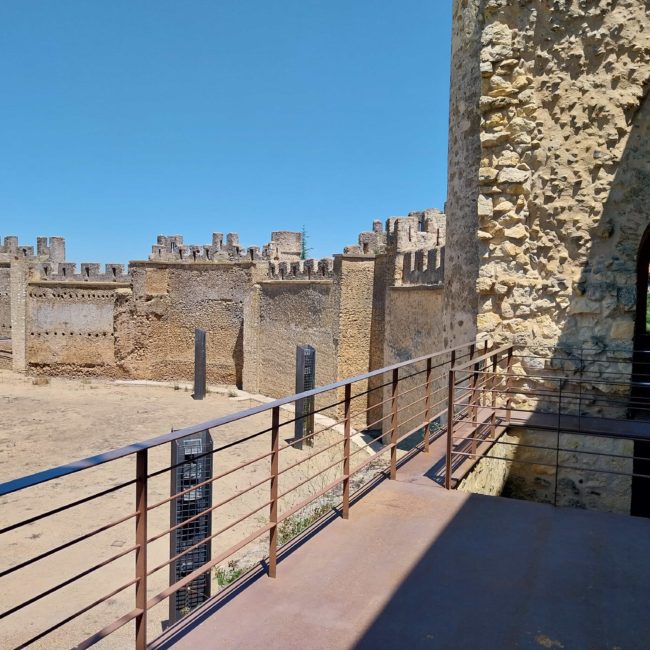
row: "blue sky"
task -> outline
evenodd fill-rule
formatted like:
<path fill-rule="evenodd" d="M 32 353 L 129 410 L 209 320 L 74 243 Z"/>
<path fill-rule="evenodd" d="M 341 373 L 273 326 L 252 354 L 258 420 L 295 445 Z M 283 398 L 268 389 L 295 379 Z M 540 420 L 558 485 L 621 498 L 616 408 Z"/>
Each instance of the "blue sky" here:
<path fill-rule="evenodd" d="M 70 261 L 122 261 L 145 258 L 157 234 L 183 234 L 187 243 L 209 243 L 212 231 L 239 232 L 243 245 L 265 244 L 272 230 L 298 230 L 305 224 L 315 257 L 339 251 L 376 220 L 428 207 L 443 207 L 446 191 L 446 170 L 451 0 L 156 0 L 66 1 L 3 0 L 0 5 L 0 235 L 17 234 L 28 245 L 38 235 L 65 235 Z"/>

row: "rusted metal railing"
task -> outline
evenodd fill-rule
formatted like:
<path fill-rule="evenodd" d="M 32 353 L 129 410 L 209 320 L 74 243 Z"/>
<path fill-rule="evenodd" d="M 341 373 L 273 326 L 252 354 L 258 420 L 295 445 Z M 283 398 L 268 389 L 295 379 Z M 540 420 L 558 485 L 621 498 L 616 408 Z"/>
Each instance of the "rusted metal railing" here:
<path fill-rule="evenodd" d="M 2 523 L 0 537 L 37 523 L 54 531 L 65 512 L 86 504 L 99 504 L 101 499 L 133 488 L 135 505 L 114 521 L 103 521 L 100 505 L 93 512 L 93 527 L 30 557 L 26 556 L 11 566 L 2 567 L 0 577 L 15 576 L 83 542 L 94 543 L 100 556 L 99 534 L 133 521 L 133 536 L 124 549 L 90 566 L 76 565 L 62 581 L 21 599 L 15 599 L 0 615 L 0 621 L 19 616 L 30 617 L 30 607 L 49 598 L 55 612 L 58 592 L 82 580 L 95 580 L 96 572 L 130 555 L 133 559 L 133 573 L 124 575 L 120 586 L 33 634 L 29 634 L 17 644 L 19 648 L 46 638 L 61 628 L 119 595 L 126 603 L 128 590 L 133 588 L 132 605 L 119 617 L 108 621 L 93 635 L 74 640 L 77 648 L 87 648 L 133 622 L 135 649 L 144 650 L 150 636 L 152 609 L 263 536 L 269 536 L 266 557 L 268 576 L 277 576 L 281 524 L 335 489 L 342 517 L 349 518 L 354 476 L 366 483 L 372 477 L 362 473 L 373 464 L 383 463 L 376 470 L 395 480 L 399 464 L 398 446 L 408 438 L 416 437 L 421 450 L 428 452 L 432 441 L 443 435 L 448 409 L 447 380 L 455 387 L 453 365 L 472 362 L 477 369 L 473 390 L 485 388 L 485 382 L 479 381 L 485 350 L 478 358 L 476 342 L 410 360 L 319 388 L 158 436 L 152 439 L 0 484 L 0 498 L 12 495 L 17 504 L 28 490 L 45 490 L 59 480 L 74 480 L 76 475 L 127 459 L 135 459 L 135 473 L 118 483 L 98 484 L 94 493 L 33 515 Z M 153 469 L 151 451 L 207 430 L 218 438 L 211 454 L 217 459 L 229 449 L 257 439 L 268 440 L 268 450 L 221 470 L 202 482 L 153 501 L 150 487 L 154 479 L 168 475 L 177 465 Z M 213 513 L 259 489 L 269 489 L 252 510 L 223 525 L 192 546 L 154 565 L 148 552 L 155 543 L 202 517 Z M 222 498 L 189 519 L 158 531 L 152 529 L 152 512 L 169 507 L 179 498 L 262 463 L 268 470 L 242 489 Z M 299 399 L 315 397 L 314 413 L 330 417 L 307 437 L 324 439 L 323 446 L 281 465 L 286 454 L 297 454 L 294 441 L 282 442 L 282 431 L 296 421 L 289 409 Z M 208 561 L 180 579 L 161 589 L 155 586 L 160 572 L 210 540 L 217 540 L 243 522 L 248 526 L 238 541 L 214 552 Z M 219 432 L 235 422 L 243 434 L 236 440 L 219 445 Z M 299 490 L 317 479 L 322 482 L 305 496 Z M 258 425 L 255 419 L 270 417 L 270 424 Z M 282 490 L 282 480 L 298 481 Z M 448 411 L 451 423 L 459 414 L 452 409 Z M 252 525 L 261 516 L 264 523 Z M 333 442 L 323 435 L 333 435 Z"/>
<path fill-rule="evenodd" d="M 650 363 L 645 371 L 630 353 L 604 350 L 597 348 L 559 349 L 536 345 L 530 348 L 508 344 L 451 366 L 448 375 L 448 419 L 444 482 L 447 489 L 451 489 L 468 474 L 477 462 L 485 457 L 514 466 L 525 465 L 553 469 L 555 484 L 553 502 L 558 502 L 558 477 L 564 472 L 580 472 L 624 477 L 637 482 L 650 481 L 650 474 L 642 464 L 650 462 L 650 449 L 638 446 L 650 444 L 650 381 L 631 381 L 632 372 L 650 377 Z M 597 442 L 587 449 L 586 438 L 632 444 L 615 451 L 609 450 Z M 529 443 L 524 434 L 531 431 L 542 437 L 552 437 L 547 443 Z M 502 436 L 508 431 L 517 431 L 519 438 L 513 441 Z M 589 459 L 600 457 L 600 464 L 613 467 L 595 466 Z M 583 442 L 576 445 L 575 436 Z M 498 451 L 492 449 L 498 440 Z"/>

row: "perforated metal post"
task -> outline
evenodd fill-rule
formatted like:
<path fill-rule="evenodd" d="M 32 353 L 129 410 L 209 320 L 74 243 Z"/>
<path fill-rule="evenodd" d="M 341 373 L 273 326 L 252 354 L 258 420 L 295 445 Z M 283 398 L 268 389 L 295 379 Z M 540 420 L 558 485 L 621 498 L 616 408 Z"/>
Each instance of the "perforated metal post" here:
<path fill-rule="evenodd" d="M 212 506 L 212 483 L 203 484 L 213 477 L 213 442 L 209 430 L 205 430 L 171 442 L 170 496 L 181 495 L 171 501 L 169 511 L 171 532 L 169 536 L 170 559 L 181 556 L 169 563 L 169 584 L 174 584 L 209 561 L 211 557 L 212 514 L 202 514 Z M 171 625 L 210 598 L 211 586 L 209 574 L 202 574 L 184 588 L 172 594 L 169 599 L 169 620 Z M 190 489 L 195 485 L 201 485 L 194 490 Z"/>
<path fill-rule="evenodd" d="M 296 394 L 315 389 L 316 361 L 316 349 L 309 345 L 302 345 L 296 347 Z M 313 446 L 314 442 L 311 436 L 314 432 L 314 397 L 298 399 L 295 404 L 295 412 L 296 416 L 294 426 L 295 448 L 302 450 L 303 438 L 310 435 L 305 442 L 308 446 Z"/>

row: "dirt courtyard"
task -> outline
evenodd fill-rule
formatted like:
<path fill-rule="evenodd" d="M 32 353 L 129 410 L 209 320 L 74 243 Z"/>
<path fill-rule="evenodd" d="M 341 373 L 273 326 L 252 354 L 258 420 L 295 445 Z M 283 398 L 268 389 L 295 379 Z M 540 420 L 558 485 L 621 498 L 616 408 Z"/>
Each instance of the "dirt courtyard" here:
<path fill-rule="evenodd" d="M 185 386 L 124 384 L 91 380 L 52 378 L 47 385 L 35 385 L 33 378 L 0 369 L 0 482 L 80 459 L 257 405 L 257 401 L 227 387 L 208 394 L 204 401 L 194 401 Z M 133 579 L 134 573 L 134 519 L 129 520 L 0 579 L 0 611 L 10 608 L 104 560 L 124 552 L 125 556 L 7 617 L 0 626 L 0 648 L 17 645 Z M 0 540 L 0 572 L 74 538 L 135 512 L 134 487 L 130 486 L 62 513 L 8 532 Z M 0 528 L 132 479 L 136 468 L 133 456 L 0 498 Z M 227 529 L 212 542 L 213 555 L 233 545 L 268 521 L 269 459 L 265 458 L 214 482 L 213 502 L 224 500 L 261 481 L 261 485 L 213 512 L 212 531 Z M 330 482 L 342 470 L 336 463 L 342 456 L 342 432 L 338 426 L 319 435 L 315 447 L 307 452 L 288 447 L 280 453 L 281 494 L 323 469 L 319 477 L 307 482 L 280 501 L 281 513 Z M 134 608 L 134 590 L 132 585 L 30 647 L 43 648 L 68 648 Z M 270 433 L 214 454 L 214 472 L 220 473 L 270 451 Z M 265 413 L 211 431 L 215 447 L 244 438 L 248 434 L 268 428 L 271 413 Z M 167 534 L 148 546 L 148 568 L 156 567 L 169 558 L 169 539 Z M 133 643 L 133 623 L 129 623 L 97 646 L 107 648 L 127 648 Z M 169 497 L 169 472 L 149 480 L 149 505 Z M 149 538 L 169 527 L 169 504 L 149 512 Z M 245 565 L 266 556 L 267 534 L 235 556 Z M 149 611 L 149 640 L 158 635 L 168 614 L 166 601 Z M 149 473 L 170 466 L 170 447 L 166 444 L 149 452 Z M 153 597 L 169 584 L 167 566 L 149 576 L 148 597 Z M 281 448 L 293 434 L 293 424 L 281 428 Z M 295 462 L 322 448 L 323 454 L 289 469 Z M 363 449 L 354 459 L 365 460 L 368 452 Z M 282 411 L 281 421 L 290 420 L 291 413 Z M 213 575 L 213 593 L 219 588 Z M 326 427 L 321 418 L 318 430 Z M 249 512 L 251 516 L 238 523 Z"/>

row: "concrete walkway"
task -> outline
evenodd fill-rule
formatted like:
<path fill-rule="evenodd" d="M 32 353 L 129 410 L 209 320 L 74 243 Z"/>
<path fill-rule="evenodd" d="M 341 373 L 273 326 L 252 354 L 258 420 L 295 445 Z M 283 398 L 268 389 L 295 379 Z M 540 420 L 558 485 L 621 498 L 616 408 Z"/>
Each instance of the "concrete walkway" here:
<path fill-rule="evenodd" d="M 275 581 L 262 575 L 233 597 L 223 597 L 201 612 L 193 614 L 185 627 L 153 646 L 182 650 L 199 648 L 304 650 L 357 648 L 362 649 L 430 648 L 459 649 L 543 648 L 628 650 L 650 648 L 650 520 L 569 509 L 443 490 L 429 478 L 431 458 L 421 454 L 399 471 L 397 481 L 385 481 L 353 506 L 350 520 L 335 519 L 281 560 Z"/>

